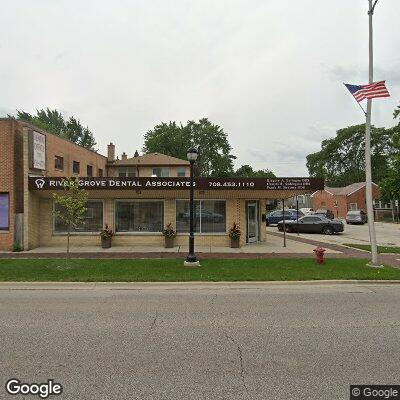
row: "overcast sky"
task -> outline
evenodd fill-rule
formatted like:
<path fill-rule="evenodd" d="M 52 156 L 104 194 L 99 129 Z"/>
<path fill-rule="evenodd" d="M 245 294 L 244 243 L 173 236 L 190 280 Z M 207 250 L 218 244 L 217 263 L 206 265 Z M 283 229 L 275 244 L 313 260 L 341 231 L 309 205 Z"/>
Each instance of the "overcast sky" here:
<path fill-rule="evenodd" d="M 57 108 L 68 116 L 75 115 L 94 132 L 100 153 L 105 154 L 107 142 L 114 141 L 119 155 L 125 150 L 130 156 L 143 145 L 143 134 L 161 121 L 184 121 L 206 117 L 224 128 L 237 157 L 236 166 L 250 164 L 257 168 L 270 168 L 279 176 L 307 175 L 305 160 L 307 154 L 319 150 L 321 140 L 333 136 L 338 128 L 364 122 L 362 113 L 341 82 L 367 83 L 368 43 L 367 0 L 274 0 L 78 0 L 21 0 L 2 2 L 0 16 L 0 115 L 11 113 L 17 108 L 32 112 L 43 107 Z M 392 126 L 392 111 L 400 101 L 400 0 L 379 0 L 375 15 L 375 80 L 386 79 L 392 98 L 374 101 L 373 124 L 380 126 Z"/>

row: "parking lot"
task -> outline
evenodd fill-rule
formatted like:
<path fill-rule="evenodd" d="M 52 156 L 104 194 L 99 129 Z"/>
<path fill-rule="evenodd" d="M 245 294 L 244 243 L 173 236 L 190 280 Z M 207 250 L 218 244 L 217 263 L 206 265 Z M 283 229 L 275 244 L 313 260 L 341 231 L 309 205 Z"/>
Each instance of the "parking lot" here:
<path fill-rule="evenodd" d="M 360 225 L 349 225 L 345 224 L 343 233 L 333 235 L 311 234 L 301 233 L 299 236 L 328 243 L 339 244 L 348 243 L 369 244 L 369 235 L 368 224 Z M 389 246 L 400 246 L 400 224 L 380 222 L 376 222 L 375 225 L 378 245 Z M 278 230 L 276 226 L 267 227 L 267 231 L 277 232 Z M 292 235 L 297 237 L 297 233 L 288 233 L 288 236 Z"/>

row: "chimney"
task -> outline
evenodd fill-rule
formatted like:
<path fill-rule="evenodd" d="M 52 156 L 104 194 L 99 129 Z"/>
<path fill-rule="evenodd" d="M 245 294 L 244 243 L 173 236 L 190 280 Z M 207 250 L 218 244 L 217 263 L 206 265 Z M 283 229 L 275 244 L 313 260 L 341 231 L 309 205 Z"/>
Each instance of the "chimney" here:
<path fill-rule="evenodd" d="M 134 154 L 134 157 L 139 157 L 139 154 L 137 150 L 136 150 Z"/>
<path fill-rule="evenodd" d="M 110 143 L 107 147 L 107 158 L 109 162 L 111 162 L 115 161 L 115 146 L 111 141 Z"/>
<path fill-rule="evenodd" d="M 121 156 L 121 160 L 127 160 L 127 155 L 124 151 Z"/>

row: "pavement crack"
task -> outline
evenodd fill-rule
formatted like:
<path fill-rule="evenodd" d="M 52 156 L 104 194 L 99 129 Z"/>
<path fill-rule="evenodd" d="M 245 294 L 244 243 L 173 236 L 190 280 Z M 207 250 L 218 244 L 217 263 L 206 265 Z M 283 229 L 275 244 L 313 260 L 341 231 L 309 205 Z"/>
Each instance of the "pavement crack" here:
<path fill-rule="evenodd" d="M 243 388 L 244 388 L 247 395 L 249 395 L 249 392 L 246 384 L 245 377 L 245 372 L 243 360 L 243 354 L 242 349 L 239 343 L 232 337 L 225 332 L 225 334 L 226 338 L 232 342 L 236 347 L 238 352 L 239 363 L 240 367 L 240 374 Z"/>
<path fill-rule="evenodd" d="M 158 313 L 156 309 L 155 315 L 150 325 L 150 330 L 149 328 L 150 333 L 156 326 L 157 323 Z"/>

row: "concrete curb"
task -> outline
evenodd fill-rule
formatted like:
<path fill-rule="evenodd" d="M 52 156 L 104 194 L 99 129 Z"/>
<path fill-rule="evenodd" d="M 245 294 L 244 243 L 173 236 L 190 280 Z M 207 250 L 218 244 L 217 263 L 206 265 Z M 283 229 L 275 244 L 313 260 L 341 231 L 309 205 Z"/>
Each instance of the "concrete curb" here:
<path fill-rule="evenodd" d="M 311 281 L 253 281 L 235 282 L 231 281 L 209 282 L 196 281 L 190 282 L 0 282 L 0 291 L 5 290 L 196 290 L 219 289 L 255 289 L 268 287 L 291 286 L 317 286 L 340 285 L 400 285 L 400 280 L 313 280 Z"/>

